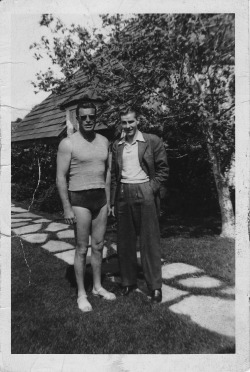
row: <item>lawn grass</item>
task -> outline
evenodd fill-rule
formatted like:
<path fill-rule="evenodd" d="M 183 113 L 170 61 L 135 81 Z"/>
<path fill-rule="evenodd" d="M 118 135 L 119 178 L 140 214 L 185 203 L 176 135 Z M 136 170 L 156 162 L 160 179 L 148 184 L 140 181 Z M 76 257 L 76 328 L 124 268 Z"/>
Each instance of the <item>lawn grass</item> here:
<path fill-rule="evenodd" d="M 12 353 L 81 354 L 103 353 L 118 354 L 137 354 L 150 353 L 154 354 L 201 353 L 225 353 L 234 352 L 234 340 L 207 330 L 190 321 L 189 317 L 175 314 L 168 309 L 168 304 L 151 305 L 145 296 L 139 293 L 134 293 L 126 298 L 121 297 L 119 285 L 112 282 L 104 275 L 103 286 L 117 294 L 117 300 L 111 303 L 102 300 L 89 295 L 89 299 L 94 309 L 92 313 L 82 314 L 78 309 L 76 303 L 76 287 L 70 277 L 73 272 L 73 267 L 68 265 L 37 245 L 31 244 L 23 241 L 23 246 L 31 271 L 31 285 L 29 286 L 29 272 L 23 257 L 23 251 L 18 237 L 12 237 L 12 244 L 12 346 Z M 171 237 L 162 239 L 162 253 L 167 262 L 184 262 L 198 267 L 205 270 L 207 274 L 218 278 L 229 284 L 234 284 L 234 246 L 233 242 L 213 236 L 199 238 Z M 87 289 L 91 291 L 91 268 L 87 270 Z"/>
<path fill-rule="evenodd" d="M 222 280 L 229 285 L 233 285 L 235 282 L 235 242 L 231 239 L 220 238 L 219 236 L 206 236 L 197 238 L 178 237 L 164 238 L 161 240 L 162 246 L 162 256 L 168 263 L 181 262 L 198 267 L 203 270 L 209 275 Z"/>

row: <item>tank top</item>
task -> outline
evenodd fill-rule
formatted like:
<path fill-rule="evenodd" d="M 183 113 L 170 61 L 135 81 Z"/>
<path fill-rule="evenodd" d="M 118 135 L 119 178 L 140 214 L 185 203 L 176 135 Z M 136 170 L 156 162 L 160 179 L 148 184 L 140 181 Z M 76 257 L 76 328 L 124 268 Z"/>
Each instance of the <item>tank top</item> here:
<path fill-rule="evenodd" d="M 76 191 L 100 188 L 105 188 L 105 171 L 106 161 L 108 157 L 108 140 L 101 135 L 96 133 L 95 139 L 92 142 L 86 141 L 79 131 L 70 136 L 69 139 L 72 145 L 72 151 L 69 178 L 69 191 Z"/>

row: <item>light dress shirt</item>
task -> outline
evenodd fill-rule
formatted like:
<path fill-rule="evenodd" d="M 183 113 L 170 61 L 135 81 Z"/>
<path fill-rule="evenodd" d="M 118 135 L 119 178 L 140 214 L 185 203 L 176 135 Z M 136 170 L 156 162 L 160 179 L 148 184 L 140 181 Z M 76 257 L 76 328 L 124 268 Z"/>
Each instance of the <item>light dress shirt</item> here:
<path fill-rule="evenodd" d="M 138 150 L 138 141 L 146 142 L 145 141 L 141 132 L 137 130 L 137 134 L 132 143 L 130 144 L 125 140 L 125 136 L 120 140 L 119 145 L 124 144 L 123 155 L 122 162 L 123 160 L 122 172 L 122 176 L 121 183 L 140 183 L 149 182 L 149 177 L 143 170 L 140 165 L 139 161 Z"/>

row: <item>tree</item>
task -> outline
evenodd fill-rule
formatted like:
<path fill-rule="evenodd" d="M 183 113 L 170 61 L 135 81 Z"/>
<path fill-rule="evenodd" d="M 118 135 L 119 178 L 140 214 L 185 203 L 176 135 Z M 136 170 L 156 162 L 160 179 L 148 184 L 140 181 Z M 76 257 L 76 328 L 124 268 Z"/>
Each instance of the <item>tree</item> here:
<path fill-rule="evenodd" d="M 52 27 L 53 18 L 47 14 L 43 16 L 41 24 L 51 28 L 52 34 L 59 30 L 66 35 L 62 39 L 54 38 L 54 45 L 50 46 L 48 40 L 43 39 L 41 44 L 35 46 L 39 54 L 43 48 L 52 60 L 61 67 L 64 78 L 57 80 L 51 70 L 37 76 L 36 88 L 58 91 L 70 85 L 80 86 L 75 79 L 78 70 L 83 71 L 88 78 L 87 85 L 91 87 L 98 85 L 98 92 L 108 99 L 101 109 L 102 120 L 111 123 L 117 123 L 116 110 L 128 103 L 138 106 L 141 110 L 141 120 L 143 128 L 157 130 L 168 141 L 174 138 L 177 145 L 176 157 L 200 149 L 199 155 L 204 157 L 208 156 L 216 185 L 222 220 L 222 237 L 234 237 L 234 214 L 230 196 L 234 159 L 234 16 L 230 14 L 140 14 L 125 20 L 121 15 L 102 15 L 103 27 L 108 30 L 105 35 L 94 29 L 93 35 L 79 26 L 67 29 L 57 20 L 56 25 Z"/>

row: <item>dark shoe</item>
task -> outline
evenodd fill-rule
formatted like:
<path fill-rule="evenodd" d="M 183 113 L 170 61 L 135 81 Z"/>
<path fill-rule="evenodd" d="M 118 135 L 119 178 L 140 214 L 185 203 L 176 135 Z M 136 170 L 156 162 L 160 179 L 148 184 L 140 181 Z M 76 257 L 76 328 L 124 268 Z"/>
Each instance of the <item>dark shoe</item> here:
<path fill-rule="evenodd" d="M 160 303 L 162 300 L 162 290 L 160 289 L 155 289 L 157 290 L 153 290 L 151 294 L 151 301 L 154 303 Z"/>
<path fill-rule="evenodd" d="M 130 286 L 126 286 L 122 288 L 121 293 L 122 296 L 126 296 L 130 294 L 129 293 L 134 291 L 137 287 L 136 285 L 132 285 Z"/>

